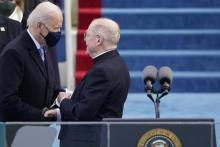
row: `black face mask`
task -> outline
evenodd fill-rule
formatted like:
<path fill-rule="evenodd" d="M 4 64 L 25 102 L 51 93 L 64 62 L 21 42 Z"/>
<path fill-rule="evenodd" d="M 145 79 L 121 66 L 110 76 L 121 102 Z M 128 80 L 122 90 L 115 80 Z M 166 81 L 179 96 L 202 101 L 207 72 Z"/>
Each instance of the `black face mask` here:
<path fill-rule="evenodd" d="M 11 15 L 14 10 L 16 6 L 16 4 L 14 3 L 12 3 L 8 1 L 4 2 L 1 2 L 0 5 L 0 15 L 6 16 L 7 17 Z"/>
<path fill-rule="evenodd" d="M 60 31 L 58 32 L 49 32 L 47 36 L 46 35 L 45 40 L 48 46 L 55 46 L 57 44 L 61 37 L 61 32 Z"/>
<path fill-rule="evenodd" d="M 46 25 L 43 24 L 46 28 L 48 31 L 48 33 L 46 37 L 45 37 L 42 35 L 43 36 L 45 40 L 47 45 L 51 47 L 51 46 L 55 46 L 57 44 L 61 37 L 61 32 L 60 31 L 58 32 L 52 32 L 48 29 Z"/>

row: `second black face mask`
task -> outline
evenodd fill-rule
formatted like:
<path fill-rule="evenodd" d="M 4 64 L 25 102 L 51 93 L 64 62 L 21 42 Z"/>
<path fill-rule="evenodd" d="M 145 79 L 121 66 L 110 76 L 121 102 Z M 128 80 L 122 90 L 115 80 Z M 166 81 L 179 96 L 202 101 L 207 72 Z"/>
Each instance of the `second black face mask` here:
<path fill-rule="evenodd" d="M 47 36 L 46 35 L 45 40 L 48 46 L 55 46 L 57 44 L 61 37 L 61 32 L 60 31 L 58 32 L 49 32 Z"/>

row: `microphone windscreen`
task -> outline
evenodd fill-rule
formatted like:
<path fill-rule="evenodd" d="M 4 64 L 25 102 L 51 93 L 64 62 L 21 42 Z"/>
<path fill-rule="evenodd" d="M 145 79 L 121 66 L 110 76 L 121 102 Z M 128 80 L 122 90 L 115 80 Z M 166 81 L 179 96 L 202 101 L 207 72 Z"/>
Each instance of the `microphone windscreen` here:
<path fill-rule="evenodd" d="M 149 65 L 150 66 L 146 66 L 143 71 L 142 76 L 142 80 L 146 81 L 147 80 L 151 80 L 152 84 L 153 83 L 156 81 L 157 77 L 157 68 L 155 66 Z"/>
<path fill-rule="evenodd" d="M 166 82 L 171 83 L 172 81 L 173 76 L 172 71 L 169 67 L 165 66 L 164 66 L 160 68 L 158 74 L 159 81 L 162 82 L 165 80 Z"/>

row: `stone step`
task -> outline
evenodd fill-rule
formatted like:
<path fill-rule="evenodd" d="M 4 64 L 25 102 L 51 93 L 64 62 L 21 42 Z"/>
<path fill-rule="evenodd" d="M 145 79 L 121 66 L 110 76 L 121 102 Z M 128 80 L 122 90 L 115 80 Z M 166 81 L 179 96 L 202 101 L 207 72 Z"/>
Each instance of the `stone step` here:
<path fill-rule="evenodd" d="M 102 16 L 110 18 L 114 20 L 119 23 L 121 29 L 147 29 L 151 30 L 162 29 L 220 29 L 220 9 L 219 9 L 215 11 L 209 10 L 211 11 L 207 10 L 206 11 L 202 9 L 195 11 L 197 10 L 191 9 L 185 9 L 181 11 L 181 9 L 155 9 L 150 9 L 152 10 L 146 9 L 119 9 L 119 12 L 113 9 L 112 11 L 108 12 L 103 11 Z M 191 13 L 189 12 L 192 11 Z"/>
<path fill-rule="evenodd" d="M 202 50 L 209 49 L 218 50 L 220 46 L 219 37 L 220 39 L 220 30 L 122 30 L 121 32 L 121 36 L 118 48 L 123 49 L 155 49 L 155 50 L 163 48 L 178 50 L 184 49 L 189 50 L 191 49 L 196 50 Z"/>
<path fill-rule="evenodd" d="M 207 74 L 207 77 L 203 76 L 205 77 L 176 77 L 174 76 L 171 86 L 171 90 L 172 92 L 183 93 L 208 93 L 212 92 L 213 93 L 220 92 L 219 86 L 220 80 L 220 76 L 216 76 L 210 77 Z M 131 81 L 129 92 L 133 93 L 137 93 L 144 92 L 144 84 L 141 78 L 139 77 L 133 77 L 132 76 Z"/>
<path fill-rule="evenodd" d="M 167 53 L 164 52 L 160 53 L 155 52 L 151 53 L 145 52 L 138 52 L 141 54 L 137 54 L 134 49 L 133 51 L 126 55 L 124 52 L 120 52 L 130 71 L 141 71 L 143 70 L 145 66 L 152 65 L 157 66 L 155 67 L 159 68 L 163 66 L 168 66 L 174 70 L 183 71 L 220 71 L 220 66 L 217 65 L 220 63 L 220 52 L 218 51 L 211 51 L 201 52 L 199 55 L 199 51 L 190 53 L 192 52 L 171 51 L 167 50 Z"/>
<path fill-rule="evenodd" d="M 198 0 L 160 0 L 122 0 L 102 0 L 102 7 L 105 8 L 162 8 L 171 8 L 175 7 L 186 8 L 196 7 L 203 8 L 203 7 L 207 8 L 214 7 L 212 8 L 220 7 L 220 1 L 218 0 L 202 0 L 204 1 Z"/>

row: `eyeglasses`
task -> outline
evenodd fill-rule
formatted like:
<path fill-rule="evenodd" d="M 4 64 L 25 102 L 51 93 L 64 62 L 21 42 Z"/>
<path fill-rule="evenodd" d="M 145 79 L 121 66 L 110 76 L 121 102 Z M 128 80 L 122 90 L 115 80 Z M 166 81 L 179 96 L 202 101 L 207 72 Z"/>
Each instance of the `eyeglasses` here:
<path fill-rule="evenodd" d="M 93 35 L 93 34 L 88 34 L 88 32 L 86 30 L 84 33 L 84 39 L 86 39 L 86 37 Z M 95 35 L 94 33 L 94 36 L 99 37 L 101 36 L 97 34 Z"/>
<path fill-rule="evenodd" d="M 86 30 L 83 35 L 84 35 L 84 40 L 86 38 L 87 34 Z"/>
<path fill-rule="evenodd" d="M 91 36 L 91 33 L 88 33 L 86 30 L 84 33 L 84 39 L 85 39 L 89 36 Z"/>
<path fill-rule="evenodd" d="M 57 32 L 61 31 L 61 27 L 55 27 L 52 32 Z M 46 24 L 42 23 L 49 32 L 50 32 L 50 30 Z"/>

